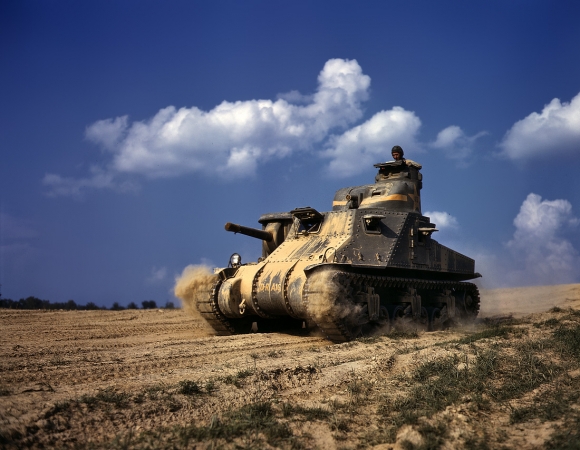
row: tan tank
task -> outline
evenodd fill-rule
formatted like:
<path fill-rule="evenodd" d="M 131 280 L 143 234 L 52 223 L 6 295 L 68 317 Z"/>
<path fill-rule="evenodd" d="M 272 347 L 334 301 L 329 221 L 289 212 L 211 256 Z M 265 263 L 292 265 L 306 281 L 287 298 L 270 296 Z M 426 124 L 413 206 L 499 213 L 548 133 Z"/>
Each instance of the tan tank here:
<path fill-rule="evenodd" d="M 379 170 L 374 184 L 343 188 L 336 192 L 330 212 L 320 212 L 307 206 L 283 213 L 269 213 L 260 217 L 261 230 L 228 223 L 225 227 L 227 231 L 243 234 L 262 240 L 262 256 L 258 261 L 242 264 L 238 254 L 232 255 L 228 268 L 216 269 L 214 288 L 202 296 L 196 305 L 203 316 L 219 334 L 248 333 L 255 322 L 260 332 L 317 326 L 332 341 L 341 342 L 378 333 L 386 333 L 392 328 L 400 325 L 422 327 L 431 330 L 445 327 L 459 320 L 472 320 L 478 315 L 479 297 L 477 286 L 466 281 L 480 276 L 474 269 L 474 260 L 438 243 L 431 235 L 438 230 L 429 218 L 421 214 L 420 192 L 422 187 L 421 165 L 403 160 L 375 165 Z"/>

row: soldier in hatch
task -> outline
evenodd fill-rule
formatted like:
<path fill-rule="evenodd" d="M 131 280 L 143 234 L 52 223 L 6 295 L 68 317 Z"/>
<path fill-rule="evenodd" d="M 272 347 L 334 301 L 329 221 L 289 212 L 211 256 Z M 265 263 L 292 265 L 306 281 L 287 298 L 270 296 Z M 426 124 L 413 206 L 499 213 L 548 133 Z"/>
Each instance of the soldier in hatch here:
<path fill-rule="evenodd" d="M 403 166 L 413 167 L 419 171 L 422 167 L 420 164 L 414 161 L 404 158 L 404 152 L 401 146 L 396 145 L 392 148 L 391 152 L 394 162 L 401 162 Z M 375 178 L 375 181 L 378 181 L 387 177 L 387 170 L 379 164 L 374 167 L 379 167 L 379 171 Z"/>
<path fill-rule="evenodd" d="M 397 145 L 392 148 L 391 154 L 392 152 L 392 156 L 395 161 L 403 161 L 403 163 L 409 166 L 418 168 L 419 170 L 421 167 L 421 165 L 411 160 L 408 160 L 404 158 L 404 153 L 403 148 Z"/>
<path fill-rule="evenodd" d="M 404 155 L 404 151 L 403 150 L 400 146 L 397 145 L 393 147 L 391 152 L 392 154 L 392 156 L 395 161 L 399 161 L 400 160 L 405 161 Z"/>

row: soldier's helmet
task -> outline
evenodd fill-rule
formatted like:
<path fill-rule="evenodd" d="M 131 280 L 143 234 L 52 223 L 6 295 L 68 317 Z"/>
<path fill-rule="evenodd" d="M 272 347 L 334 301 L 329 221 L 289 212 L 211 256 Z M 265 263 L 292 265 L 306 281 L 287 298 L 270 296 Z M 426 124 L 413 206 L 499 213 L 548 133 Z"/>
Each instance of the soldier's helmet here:
<path fill-rule="evenodd" d="M 391 154 L 398 153 L 403 157 L 404 153 L 403 148 L 397 145 L 392 148 Z"/>

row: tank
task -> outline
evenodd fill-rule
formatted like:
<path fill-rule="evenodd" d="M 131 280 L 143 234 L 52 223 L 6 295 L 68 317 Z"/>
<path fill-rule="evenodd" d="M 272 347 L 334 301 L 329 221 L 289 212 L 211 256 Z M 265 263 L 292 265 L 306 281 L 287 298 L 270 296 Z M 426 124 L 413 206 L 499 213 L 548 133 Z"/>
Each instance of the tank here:
<path fill-rule="evenodd" d="M 339 189 L 335 194 L 330 211 L 320 212 L 310 207 L 301 207 L 288 212 L 263 214 L 259 219 L 261 230 L 229 223 L 224 226 L 227 231 L 246 235 L 262 241 L 262 256 L 255 262 L 242 263 L 240 256 L 234 252 L 227 267 L 216 269 L 212 290 L 197 297 L 197 308 L 218 334 L 246 333 L 253 329 L 262 332 L 318 327 L 327 338 L 335 342 L 344 342 L 360 337 L 386 333 L 397 327 L 423 328 L 429 331 L 445 328 L 457 322 L 473 320 L 478 315 L 480 301 L 477 286 L 467 281 L 482 276 L 474 271 L 474 260 L 438 243 L 432 236 L 438 231 L 435 224 L 421 213 L 422 176 L 419 164 L 405 160 L 374 164 L 379 170 L 373 184 Z"/>

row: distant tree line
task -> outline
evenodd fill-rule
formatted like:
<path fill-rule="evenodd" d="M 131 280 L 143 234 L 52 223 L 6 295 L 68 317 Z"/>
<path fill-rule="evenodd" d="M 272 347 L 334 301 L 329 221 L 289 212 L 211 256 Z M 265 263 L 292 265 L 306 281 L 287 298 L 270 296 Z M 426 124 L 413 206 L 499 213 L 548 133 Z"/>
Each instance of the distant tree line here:
<path fill-rule="evenodd" d="M 156 300 L 148 300 L 141 302 L 142 308 L 139 308 L 135 302 L 130 302 L 126 307 L 121 305 L 116 301 L 111 308 L 97 306 L 94 302 L 90 302 L 85 305 L 78 305 L 73 299 L 66 302 L 56 302 L 52 303 L 48 300 L 43 300 L 32 296 L 16 301 L 9 299 L 4 299 L 0 298 L 0 308 L 16 309 L 35 310 L 43 309 L 48 310 L 113 310 L 138 309 L 155 309 L 159 308 L 172 309 L 176 308 L 173 302 L 167 301 L 165 306 L 157 306 Z"/>

